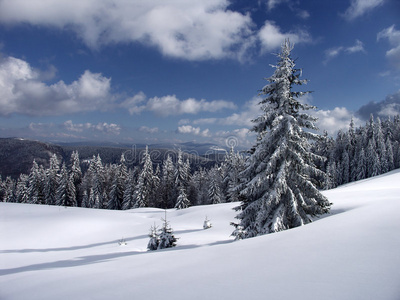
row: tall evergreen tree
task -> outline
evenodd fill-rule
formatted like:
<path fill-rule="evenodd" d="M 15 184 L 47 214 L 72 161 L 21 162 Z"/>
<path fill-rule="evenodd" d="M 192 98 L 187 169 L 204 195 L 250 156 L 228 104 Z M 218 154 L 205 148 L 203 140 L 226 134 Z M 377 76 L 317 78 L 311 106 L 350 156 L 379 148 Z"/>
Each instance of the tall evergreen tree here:
<path fill-rule="evenodd" d="M 203 168 L 201 168 L 193 174 L 191 182 L 191 186 L 193 190 L 193 201 L 195 205 L 201 205 L 208 204 L 208 181 L 209 179 L 207 175 L 207 171 Z"/>
<path fill-rule="evenodd" d="M 113 176 L 111 189 L 109 194 L 108 205 L 108 209 L 114 209 L 118 210 L 122 209 L 122 205 L 123 201 L 124 191 L 128 177 L 128 172 L 125 163 L 125 158 L 123 154 L 121 156 L 120 163 L 116 168 L 114 176 Z"/>
<path fill-rule="evenodd" d="M 97 157 L 94 157 L 94 161 L 91 162 L 92 166 L 93 172 L 91 176 L 91 184 L 92 192 L 90 196 L 94 202 L 88 201 L 94 204 L 93 208 L 107 208 L 107 198 L 105 188 L 105 178 L 104 167 L 101 158 L 98 154 Z"/>
<path fill-rule="evenodd" d="M 29 184 L 28 191 L 29 203 L 36 204 L 43 204 L 45 203 L 44 194 L 44 182 L 43 184 L 44 175 L 42 170 L 38 165 L 34 159 L 33 163 L 29 176 Z"/>
<path fill-rule="evenodd" d="M 76 198 L 78 206 L 82 206 L 81 204 L 83 195 L 80 194 L 80 190 L 79 187 L 82 181 L 82 171 L 80 165 L 80 160 L 78 151 L 73 151 L 71 155 L 71 174 L 74 186 L 76 192 Z"/>
<path fill-rule="evenodd" d="M 68 171 L 65 165 L 66 164 L 63 164 L 60 172 L 59 177 L 58 187 L 56 193 L 56 204 L 60 206 L 70 206 L 72 207 L 77 206 L 75 190 L 75 184 L 74 186 L 72 175 L 68 174 Z"/>
<path fill-rule="evenodd" d="M 190 174 L 190 164 L 188 158 L 185 162 L 184 160 L 182 151 L 179 148 L 178 154 L 177 163 L 175 171 L 175 187 L 177 191 L 178 196 L 181 192 L 182 188 L 187 196 L 189 193 L 189 184 L 191 175 Z"/>
<path fill-rule="evenodd" d="M 150 198 L 152 191 L 152 189 L 155 185 L 155 177 L 153 172 L 153 168 L 152 164 L 151 157 L 148 151 L 148 147 L 147 146 L 144 154 L 143 161 L 143 165 L 140 173 L 138 179 L 137 184 L 134 191 L 134 199 L 135 203 L 134 207 L 137 208 L 144 207 L 148 207 Z"/>
<path fill-rule="evenodd" d="M 15 192 L 15 188 L 16 184 L 14 180 L 9 176 L 8 175 L 4 183 L 4 189 L 3 202 L 16 202 Z"/>
<path fill-rule="evenodd" d="M 45 203 L 49 205 L 55 205 L 56 203 L 56 192 L 58 184 L 58 173 L 60 169 L 60 163 L 55 153 L 50 159 L 50 162 L 49 167 L 46 171 L 46 176 L 44 185 Z"/>
<path fill-rule="evenodd" d="M 135 203 L 134 198 L 134 189 L 136 181 L 135 174 L 134 170 L 131 170 L 128 175 L 128 179 L 127 179 L 123 195 L 122 209 L 125 210 L 133 208 Z"/>
<path fill-rule="evenodd" d="M 295 63 L 291 57 L 292 46 L 287 39 L 282 46 L 282 51 L 278 56 L 279 60 L 273 75 L 267 79 L 270 83 L 263 88 L 261 94 L 268 96 L 260 102 L 262 115 L 254 120 L 255 125 L 253 130 L 257 135 L 257 143 L 251 151 L 245 169 L 242 174 L 244 182 L 241 189 L 242 204 L 237 209 L 241 211 L 237 217 L 241 223 L 233 225 L 242 227 L 246 237 L 250 237 L 283 230 L 306 224 L 311 222 L 311 217 L 329 212 L 330 203 L 319 191 L 313 182 L 311 178 L 324 175 L 315 167 L 315 160 L 321 160 L 321 157 L 310 152 L 310 145 L 309 140 L 318 140 L 320 136 L 309 131 L 317 129 L 315 125 L 316 118 L 308 115 L 304 111 L 315 107 L 299 102 L 297 98 L 309 92 L 292 92 L 292 86 L 305 84 L 307 80 L 300 80 L 301 70 L 295 68 Z"/>
<path fill-rule="evenodd" d="M 208 193 L 210 204 L 218 204 L 226 201 L 223 200 L 225 200 L 221 190 L 221 185 L 222 179 L 221 177 L 217 166 L 214 166 L 208 173 L 208 180 L 209 184 Z"/>
<path fill-rule="evenodd" d="M 29 176 L 25 174 L 20 174 L 20 175 L 17 182 L 15 195 L 16 197 L 16 202 L 19 203 L 28 203 L 29 201 L 28 187 L 29 181 Z"/>
<path fill-rule="evenodd" d="M 378 175 L 378 173 L 380 173 L 379 167 L 380 167 L 379 157 L 376 151 L 376 143 L 374 137 L 372 136 L 367 145 L 366 156 L 366 164 L 367 164 L 366 168 L 367 174 L 367 178 Z"/>
<path fill-rule="evenodd" d="M 168 155 L 166 160 L 164 160 L 162 170 L 161 191 L 162 205 L 161 203 L 162 208 L 170 208 L 174 207 L 176 197 L 175 194 L 175 174 L 176 170 L 171 157 L 172 156 Z"/>
<path fill-rule="evenodd" d="M 358 180 L 365 179 L 367 174 L 367 166 L 366 161 L 365 152 L 363 148 L 361 148 L 361 150 L 359 153 L 357 160 L 358 162 L 357 166 L 356 179 L 354 180 Z"/>
<path fill-rule="evenodd" d="M 226 192 L 225 190 L 226 198 L 227 202 L 234 202 L 239 201 L 239 192 L 237 188 L 240 182 L 239 174 L 243 171 L 244 167 L 244 160 L 243 156 L 238 153 L 235 153 L 232 147 L 230 151 L 226 157 L 224 163 L 226 167 L 226 177 L 223 179 L 226 187 Z"/>
<path fill-rule="evenodd" d="M 387 157 L 388 171 L 390 171 L 394 169 L 395 168 L 394 163 L 394 159 L 392 143 L 389 137 L 387 137 L 386 142 L 386 149 Z"/>

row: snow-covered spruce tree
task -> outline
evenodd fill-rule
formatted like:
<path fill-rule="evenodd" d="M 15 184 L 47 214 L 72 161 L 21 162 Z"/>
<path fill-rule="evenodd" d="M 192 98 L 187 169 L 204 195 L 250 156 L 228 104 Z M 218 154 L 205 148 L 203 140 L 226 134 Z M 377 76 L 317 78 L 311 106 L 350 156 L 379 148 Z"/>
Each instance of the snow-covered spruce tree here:
<path fill-rule="evenodd" d="M 136 182 L 136 178 L 137 168 L 134 169 L 129 171 L 128 177 L 126 183 L 124 190 L 123 196 L 122 209 L 125 210 L 133 208 L 135 203 L 134 198 L 134 189 Z"/>
<path fill-rule="evenodd" d="M 163 161 L 162 173 L 161 188 L 162 208 L 170 208 L 174 207 L 176 197 L 175 192 L 175 171 L 176 173 L 175 167 L 172 160 L 171 155 L 168 154 L 167 159 Z"/>
<path fill-rule="evenodd" d="M 300 80 L 301 70 L 294 68 L 295 64 L 291 57 L 292 46 L 287 39 L 282 45 L 281 52 L 278 56 L 279 60 L 273 75 L 267 80 L 271 83 L 262 88 L 261 95 L 268 95 L 260 102 L 262 115 L 254 120 L 255 125 L 253 130 L 257 135 L 257 142 L 250 152 L 245 169 L 242 173 L 243 182 L 240 190 L 241 204 L 237 209 L 241 211 L 236 217 L 241 221 L 237 224 L 232 224 L 237 228 L 241 228 L 240 234 L 247 238 L 300 226 L 311 222 L 311 216 L 327 213 L 330 207 L 329 201 L 319 191 L 313 181 L 314 177 L 323 177 L 322 172 L 315 167 L 314 161 L 324 159 L 310 151 L 310 140 L 316 140 L 322 137 L 309 131 L 317 129 L 314 124 L 317 119 L 303 112 L 314 107 L 300 102 L 296 99 L 309 92 L 292 92 L 292 86 L 305 84 L 308 80 Z M 232 233 L 239 239 L 237 230 Z"/>
<path fill-rule="evenodd" d="M 166 211 L 165 214 L 165 219 L 163 219 L 163 223 L 164 222 L 159 234 L 159 240 L 158 249 L 170 248 L 176 246 L 177 238 L 174 236 L 173 231 L 169 224 L 169 223 L 166 218 Z"/>
<path fill-rule="evenodd" d="M 4 189 L 3 202 L 16 202 L 15 192 L 16 184 L 14 180 L 9 176 L 7 176 L 5 181 L 4 184 Z"/>
<path fill-rule="evenodd" d="M 112 181 L 111 189 L 109 194 L 108 205 L 108 209 L 110 209 L 121 210 L 123 201 L 124 191 L 128 177 L 128 173 L 127 168 L 125 164 L 125 158 L 123 154 L 121 156 L 120 163 L 116 168 L 115 176 L 113 176 Z"/>
<path fill-rule="evenodd" d="M 105 176 L 104 167 L 100 156 L 98 153 L 97 157 L 93 156 L 93 159 L 90 164 L 88 172 L 90 171 L 89 179 L 91 179 L 90 186 L 92 189 L 89 196 L 94 201 L 89 201 L 92 208 L 106 208 L 107 206 L 103 204 L 107 203 L 107 197 L 104 189 L 105 185 Z"/>
<path fill-rule="evenodd" d="M 46 171 L 46 175 L 44 183 L 44 187 L 45 203 L 49 205 L 55 205 L 56 203 L 56 192 L 58 185 L 58 173 L 60 169 L 60 163 L 58 159 L 56 154 L 53 154 L 50 160 L 49 168 Z"/>
<path fill-rule="evenodd" d="M 178 197 L 182 192 L 182 188 L 187 196 L 188 194 L 189 196 L 189 184 L 191 179 L 190 168 L 190 164 L 188 159 L 184 163 L 183 152 L 179 148 L 177 160 L 177 165 L 175 171 L 175 186 Z M 174 200 L 178 201 L 178 198 Z M 177 202 L 176 204 L 175 202 L 175 208 L 176 206 Z M 189 201 L 190 203 L 190 198 Z"/>
<path fill-rule="evenodd" d="M 71 174 L 75 189 L 76 197 L 78 206 L 82 206 L 82 201 L 83 195 L 80 194 L 80 190 L 79 187 L 82 181 L 82 171 L 80 165 L 80 160 L 78 151 L 73 151 L 71 155 Z"/>
<path fill-rule="evenodd" d="M 226 187 L 226 192 L 225 190 L 226 198 L 226 202 L 235 202 L 239 201 L 239 193 L 237 187 L 240 183 L 240 179 L 239 174 L 243 171 L 244 167 L 244 157 L 238 153 L 234 153 L 234 148 L 232 147 L 229 153 L 226 157 L 224 163 L 226 169 L 226 173 L 225 177 L 223 181 Z"/>
<path fill-rule="evenodd" d="M 156 184 L 156 179 L 153 171 L 153 167 L 151 157 L 148 150 L 147 146 L 144 154 L 143 161 L 143 165 L 138 178 L 137 184 L 134 191 L 133 195 L 135 203 L 134 208 L 148 207 L 151 194 L 153 189 Z"/>
<path fill-rule="evenodd" d="M 190 202 L 188 198 L 185 190 L 183 186 L 182 185 L 179 189 L 179 192 L 175 206 L 176 209 L 184 209 L 189 207 L 190 206 Z"/>
<path fill-rule="evenodd" d="M 153 250 L 157 250 L 159 245 L 159 236 L 157 232 L 157 226 L 154 224 L 150 229 L 149 235 L 150 239 L 147 246 L 147 249 L 153 251 Z"/>
<path fill-rule="evenodd" d="M 56 192 L 56 205 L 63 206 L 68 206 L 73 207 L 77 206 L 75 188 L 75 184 L 74 186 L 72 175 L 69 174 L 67 169 L 66 168 L 65 164 L 63 164 L 59 175 L 58 186 Z"/>
<path fill-rule="evenodd" d="M 45 203 L 44 194 L 44 185 L 43 180 L 45 176 L 44 175 L 44 170 L 38 166 L 38 165 L 34 159 L 32 167 L 30 172 L 28 181 L 29 181 L 28 189 L 27 194 L 28 192 L 29 203 L 34 204 L 43 204 Z"/>
<path fill-rule="evenodd" d="M 16 190 L 15 195 L 16 193 L 16 202 L 19 203 L 27 203 L 29 202 L 28 187 L 29 180 L 29 176 L 25 174 L 20 174 L 18 181 L 17 180 Z"/>
<path fill-rule="evenodd" d="M 210 204 L 217 204 L 225 202 L 225 200 L 224 196 L 221 191 L 222 179 L 219 172 L 219 168 L 215 165 L 214 167 L 210 169 L 208 173 L 209 178 L 209 182 L 208 195 Z"/>
<path fill-rule="evenodd" d="M 195 171 L 192 177 L 191 182 L 191 188 L 194 192 L 195 191 L 193 199 L 195 205 L 201 205 L 208 204 L 208 179 L 207 172 L 204 168 L 200 167 L 199 170 Z"/>

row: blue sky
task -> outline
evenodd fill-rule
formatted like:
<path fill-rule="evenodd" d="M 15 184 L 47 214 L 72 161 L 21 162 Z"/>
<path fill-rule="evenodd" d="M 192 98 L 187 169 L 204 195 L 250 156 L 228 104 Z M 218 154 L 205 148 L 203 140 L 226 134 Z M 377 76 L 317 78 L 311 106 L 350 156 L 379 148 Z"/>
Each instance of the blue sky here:
<path fill-rule="evenodd" d="M 382 118 L 400 113 L 400 3 L 395 0 L 354 0 L 332 1 L 263 0 L 255 1 L 233 0 L 174 1 L 160 0 L 46 0 L 0 0 L 0 137 L 14 136 L 51 141 L 113 141 L 126 143 L 211 142 L 224 146 L 230 140 L 245 148 L 253 143 L 255 137 L 248 133 L 251 122 L 259 113 L 258 92 L 266 83 L 264 79 L 274 73 L 269 64 L 274 64 L 282 42 L 287 38 L 296 45 L 292 53 L 298 67 L 303 69 L 303 78 L 311 80 L 303 89 L 315 91 L 305 101 L 318 107 L 312 114 L 319 117 L 318 127 L 333 134 L 340 128 L 347 128 L 352 116 L 359 126 L 373 113 Z"/>

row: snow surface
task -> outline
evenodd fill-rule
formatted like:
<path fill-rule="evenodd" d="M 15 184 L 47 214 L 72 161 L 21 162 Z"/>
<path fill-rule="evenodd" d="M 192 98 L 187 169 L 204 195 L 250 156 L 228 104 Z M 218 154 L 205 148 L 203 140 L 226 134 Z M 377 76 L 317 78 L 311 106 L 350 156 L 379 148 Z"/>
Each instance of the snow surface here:
<path fill-rule="evenodd" d="M 323 192 L 333 204 L 331 214 L 303 227 L 236 242 L 230 235 L 234 228 L 229 224 L 237 213 L 231 209 L 239 203 L 200 206 L 182 210 L 168 210 L 167 217 L 179 242 L 176 248 L 146 252 L 150 227 L 155 224 L 161 227 L 164 210 L 148 208 L 125 211 L 115 211 L 6 203 L 0 203 L 0 299 L 52 299 L 231 299 L 352 299 L 400 299 L 400 170 Z M 206 215 L 214 225 L 205 231 L 202 226 Z M 123 246 L 118 243 L 123 239 L 128 243 Z"/>

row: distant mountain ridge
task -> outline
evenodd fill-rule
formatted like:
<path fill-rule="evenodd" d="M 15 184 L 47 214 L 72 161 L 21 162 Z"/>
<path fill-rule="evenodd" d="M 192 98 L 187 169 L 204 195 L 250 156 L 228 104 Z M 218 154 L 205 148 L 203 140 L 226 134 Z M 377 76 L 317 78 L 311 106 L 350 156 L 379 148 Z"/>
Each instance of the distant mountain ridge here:
<path fill-rule="evenodd" d="M 50 157 L 55 154 L 61 159 L 65 159 L 65 154 L 62 147 L 57 145 L 32 140 L 17 138 L 0 138 L 0 173 L 4 179 L 8 175 L 16 179 L 21 173 L 28 173 L 32 166 L 33 160 L 35 160 L 39 165 L 43 165 L 44 167 L 48 167 Z"/>

